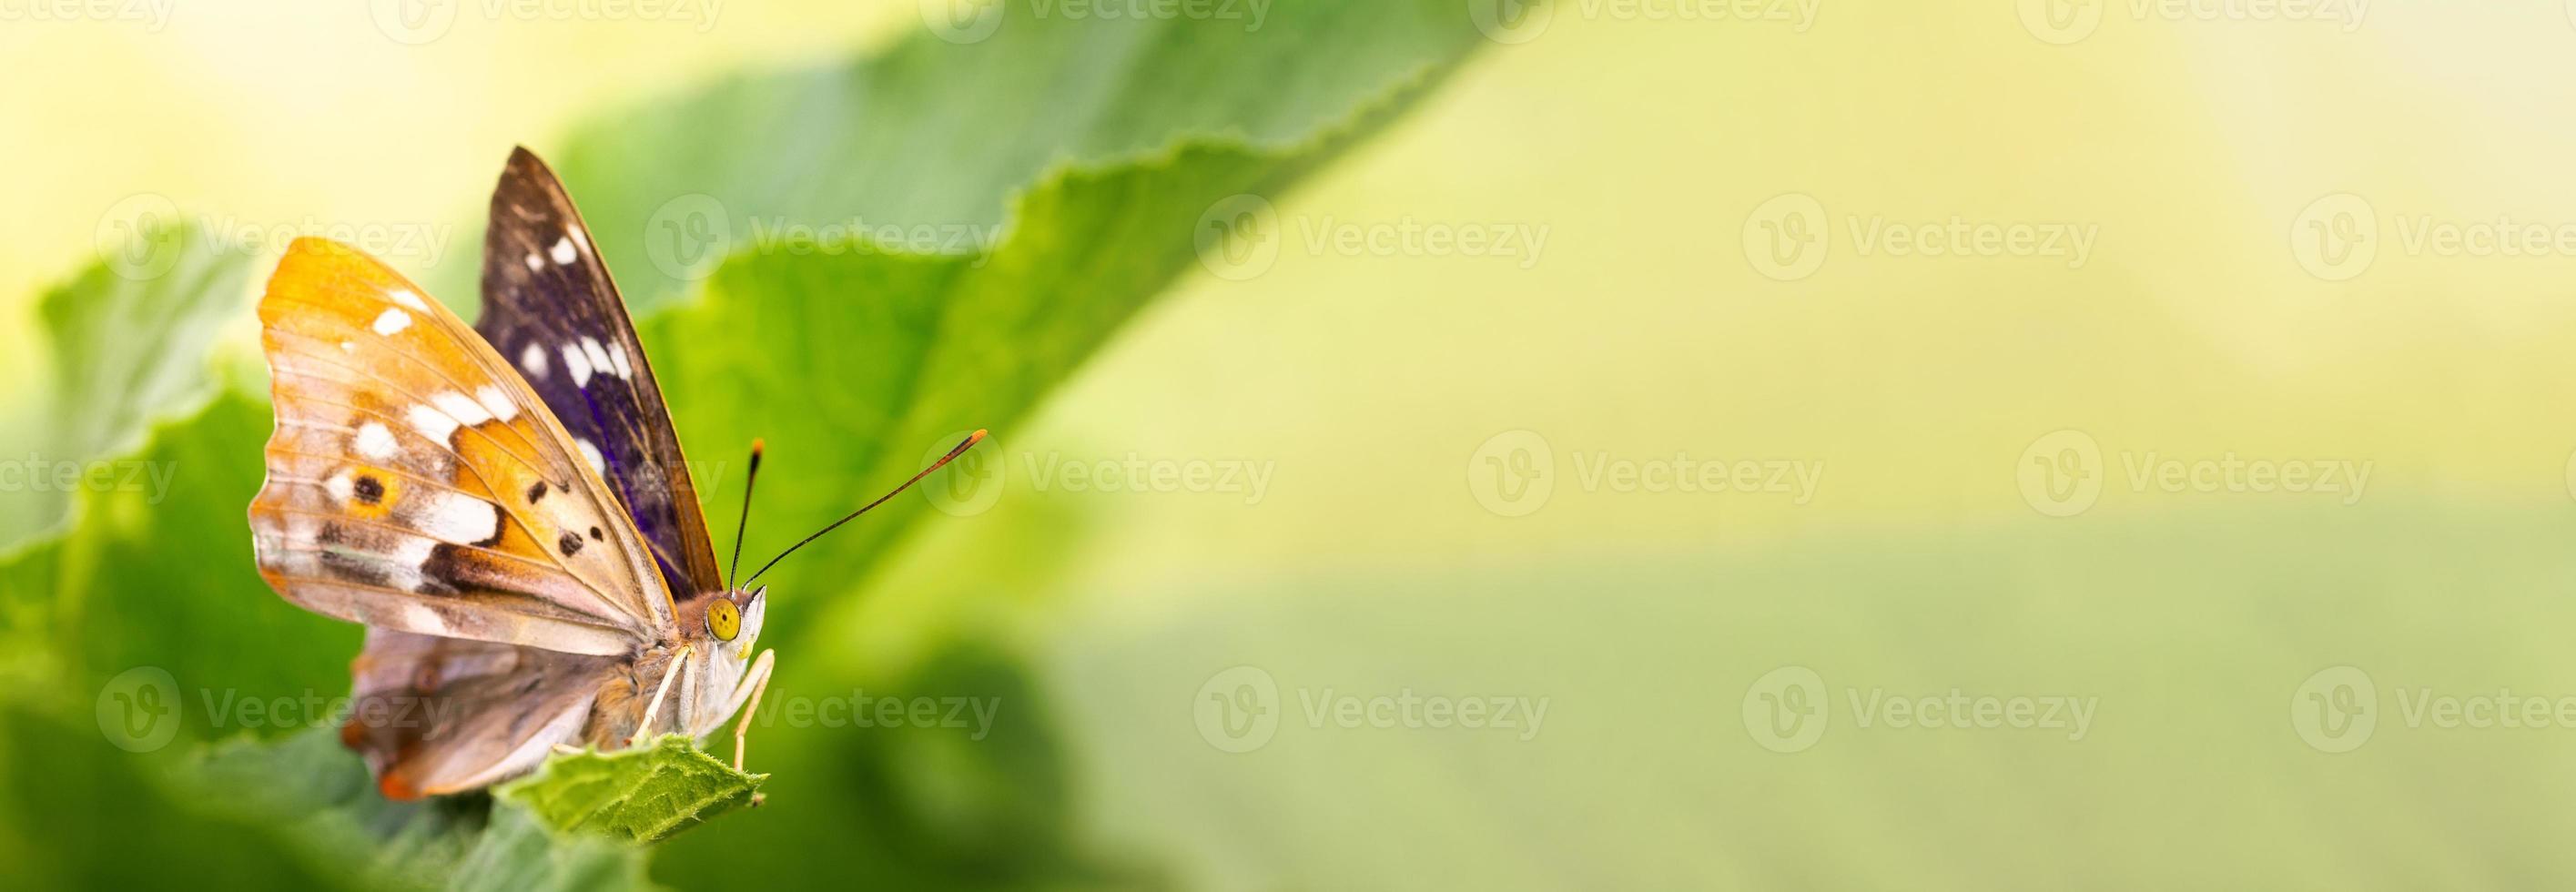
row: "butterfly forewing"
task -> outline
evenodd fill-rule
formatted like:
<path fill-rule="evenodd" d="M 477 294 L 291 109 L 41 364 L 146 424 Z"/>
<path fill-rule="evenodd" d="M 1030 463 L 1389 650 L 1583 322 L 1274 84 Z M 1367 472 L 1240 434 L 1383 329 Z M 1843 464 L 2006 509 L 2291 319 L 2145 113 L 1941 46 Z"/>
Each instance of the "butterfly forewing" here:
<path fill-rule="evenodd" d="M 649 545 L 668 589 L 683 598 L 724 587 L 690 477 L 665 404 L 629 317 L 588 232 L 558 179 L 536 156 L 522 148 L 514 152 L 491 200 L 482 283 L 484 307 L 475 328 L 525 379 L 597 467 Z"/>
<path fill-rule="evenodd" d="M 670 599 L 635 532 L 573 442 L 511 368 L 459 320 L 389 268 L 345 246 L 317 238 L 293 243 L 259 305 L 278 424 L 266 450 L 269 477 L 250 511 L 260 569 L 276 590 L 307 609 L 389 630 L 515 644 L 577 654 L 625 654 L 656 639 L 670 621 Z"/>

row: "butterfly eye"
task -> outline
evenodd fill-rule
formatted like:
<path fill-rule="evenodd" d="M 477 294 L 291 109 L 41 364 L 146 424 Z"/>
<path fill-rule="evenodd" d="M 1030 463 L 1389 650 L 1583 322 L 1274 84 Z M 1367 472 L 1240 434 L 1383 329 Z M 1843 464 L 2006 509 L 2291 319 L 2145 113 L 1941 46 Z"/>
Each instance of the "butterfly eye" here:
<path fill-rule="evenodd" d="M 709 633 L 719 640 L 729 642 L 735 639 L 740 630 L 740 616 L 738 610 L 730 600 L 719 596 L 710 602 L 706 615 L 706 623 Z"/>

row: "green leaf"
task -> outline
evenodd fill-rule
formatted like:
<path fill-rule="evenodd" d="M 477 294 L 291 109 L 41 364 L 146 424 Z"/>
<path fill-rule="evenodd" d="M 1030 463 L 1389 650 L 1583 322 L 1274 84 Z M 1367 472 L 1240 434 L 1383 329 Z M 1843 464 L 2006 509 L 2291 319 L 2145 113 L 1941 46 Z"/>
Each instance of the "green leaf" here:
<path fill-rule="evenodd" d="M 596 833 L 631 842 L 656 842 L 726 812 L 753 804 L 757 789 L 768 776 L 746 774 L 698 749 L 686 735 L 666 735 L 646 746 L 604 753 L 594 750 L 554 756 L 536 773 L 498 788 L 500 799 L 522 805 L 557 831 Z"/>
<path fill-rule="evenodd" d="M 81 516 L 69 535 L 34 545 L 0 562 L 0 649 L 0 699 L 19 698 L 52 712 L 88 714 L 89 700 L 107 679 L 132 668 L 151 667 L 168 672 L 178 687 L 182 725 L 189 739 L 212 738 L 243 730 L 269 735 L 320 722 L 325 701 L 347 693 L 347 661 L 359 647 L 360 628 L 301 610 L 274 594 L 255 571 L 245 513 L 265 473 L 261 450 L 272 424 L 266 401 L 227 386 L 193 418 L 155 428 L 147 446 L 112 463 L 138 473 L 134 485 L 83 492 Z"/>
<path fill-rule="evenodd" d="M 187 415 L 214 390 L 205 372 L 209 353 L 221 327 L 245 306 L 246 258 L 220 251 L 214 240 L 193 224 L 157 220 L 116 251 L 100 258 L 43 297 L 40 312 L 52 355 L 50 396 L 34 427 L 0 434 L 0 459 L 37 459 L 24 473 L 54 478 L 55 471 L 69 467 L 85 474 L 102 458 L 134 450 L 153 421 Z M 60 531 L 73 509 L 72 491 L 31 479 L 0 498 L 0 555 L 9 554 L 26 541 Z M 84 478 L 79 488 L 98 488 L 98 478 Z"/>
<path fill-rule="evenodd" d="M 1398 85 L 1427 85 L 1454 68 L 1483 41 L 1457 0 L 1317 0 L 1277 3 L 1259 21 L 1173 17 L 1079 18 L 1049 13 L 1049 0 L 1005 0 L 997 26 L 981 37 L 919 29 L 881 54 L 808 70 L 750 75 L 591 122 L 554 156 L 632 307 L 652 309 L 685 292 L 725 257 L 788 225 L 835 223 L 898 227 L 910 252 L 960 254 L 989 248 L 1015 194 L 1062 166 L 1149 163 L 1185 141 L 1223 140 L 1258 155 L 1284 159 L 1305 155 L 1319 135 L 1348 129 L 1356 112 L 1386 99 Z M 870 293 L 840 288 L 846 307 Z"/>
<path fill-rule="evenodd" d="M 379 796 L 361 760 L 341 747 L 335 729 L 321 728 L 269 744 L 245 738 L 218 744 L 172 773 L 168 783 L 174 795 L 207 803 L 237 821 L 263 827 L 292 845 L 306 863 L 367 888 L 441 888 L 465 890 L 569 890 L 638 888 L 645 885 L 645 850 L 609 837 L 561 832 L 515 801 L 479 795 L 391 803 Z"/>

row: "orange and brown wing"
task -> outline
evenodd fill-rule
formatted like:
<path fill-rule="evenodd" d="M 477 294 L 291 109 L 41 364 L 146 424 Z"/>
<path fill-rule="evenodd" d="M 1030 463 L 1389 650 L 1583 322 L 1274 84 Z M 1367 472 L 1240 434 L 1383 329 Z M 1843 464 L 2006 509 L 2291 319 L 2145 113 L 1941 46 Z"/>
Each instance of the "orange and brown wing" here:
<path fill-rule="evenodd" d="M 670 623 L 671 600 L 639 535 L 602 483 L 596 467 L 523 382 L 470 328 L 390 268 L 342 244 L 307 237 L 290 246 L 259 305 L 277 423 L 266 451 L 268 477 L 249 514 L 261 573 L 284 598 L 317 612 L 393 631 L 521 645 L 574 654 L 623 655 L 655 640 Z"/>

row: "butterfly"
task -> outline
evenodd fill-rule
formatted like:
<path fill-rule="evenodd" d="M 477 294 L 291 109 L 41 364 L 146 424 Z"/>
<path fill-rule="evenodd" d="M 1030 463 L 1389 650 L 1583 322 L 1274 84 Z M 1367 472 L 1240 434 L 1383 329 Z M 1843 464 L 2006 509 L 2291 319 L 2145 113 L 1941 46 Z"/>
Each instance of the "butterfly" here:
<path fill-rule="evenodd" d="M 353 705 L 340 731 L 343 744 L 362 755 L 388 799 L 471 791 L 529 771 L 558 747 L 618 748 L 671 732 L 703 741 L 736 713 L 734 767 L 742 767 L 748 727 L 774 668 L 774 651 L 753 652 L 764 619 L 767 587 L 752 587 L 777 558 L 738 584 L 739 526 L 732 566 L 722 575 L 666 404 L 617 290 L 564 186 L 538 157 L 521 147 L 511 156 L 490 202 L 479 321 L 471 327 L 384 263 L 340 243 L 309 237 L 291 243 L 258 304 L 275 414 L 263 486 L 249 510 L 258 571 L 281 597 L 308 610 L 367 626 L 364 648 L 352 663 Z M 889 499 L 979 442 L 980 430 L 909 481 L 788 549 L 788 553 Z M 744 497 L 744 521 L 762 453 L 755 441 Z"/>

